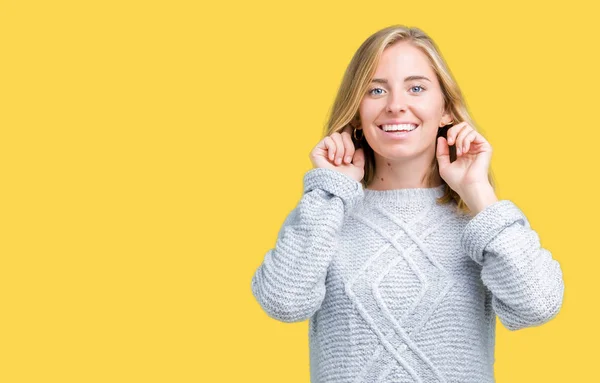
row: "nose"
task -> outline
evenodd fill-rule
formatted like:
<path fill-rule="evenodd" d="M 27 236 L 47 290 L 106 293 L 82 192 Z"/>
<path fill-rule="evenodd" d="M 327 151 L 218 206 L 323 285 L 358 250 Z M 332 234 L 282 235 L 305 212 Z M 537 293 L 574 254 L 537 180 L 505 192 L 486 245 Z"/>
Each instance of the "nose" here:
<path fill-rule="evenodd" d="M 407 99 L 408 95 L 406 95 L 401 92 L 392 92 L 388 98 L 387 106 L 387 112 L 392 113 L 397 113 L 403 110 L 406 111 L 408 104 Z"/>

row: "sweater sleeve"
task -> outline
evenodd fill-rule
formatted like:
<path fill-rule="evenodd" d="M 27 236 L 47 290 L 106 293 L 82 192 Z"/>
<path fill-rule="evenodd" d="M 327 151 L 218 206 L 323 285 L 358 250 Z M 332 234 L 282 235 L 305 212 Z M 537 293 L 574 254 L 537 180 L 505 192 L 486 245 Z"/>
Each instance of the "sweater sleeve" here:
<path fill-rule="evenodd" d="M 481 273 L 482 281 L 492 294 L 492 307 L 505 327 L 511 331 L 543 324 L 554 318 L 558 313 L 562 305 L 564 285 L 561 267 L 548 250 L 541 247 L 538 234 L 532 229 L 526 217 L 515 204 L 507 200 L 500 200 L 487 207 L 472 218 L 466 225 L 461 238 L 461 246 L 472 259 L 482 266 Z"/>
<path fill-rule="evenodd" d="M 365 194 L 361 183 L 336 170 L 324 168 L 314 168 L 305 173 L 303 196 L 297 205 L 288 215 L 279 231 L 275 246 L 266 253 L 262 263 L 254 273 L 251 283 L 252 293 L 263 309 L 270 317 L 285 322 L 299 322 L 310 318 L 320 307 L 325 295 L 325 281 L 329 265 L 337 246 L 338 236 L 345 217 Z"/>

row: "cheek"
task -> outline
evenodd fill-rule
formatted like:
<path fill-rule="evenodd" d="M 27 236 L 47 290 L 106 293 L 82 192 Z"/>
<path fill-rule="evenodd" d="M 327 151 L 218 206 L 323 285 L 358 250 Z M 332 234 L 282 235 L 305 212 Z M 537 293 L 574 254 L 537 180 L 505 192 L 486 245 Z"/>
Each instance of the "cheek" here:
<path fill-rule="evenodd" d="M 430 119 L 434 118 L 438 116 L 440 107 L 438 107 L 437 103 L 433 102 L 426 101 L 415 105 L 413 109 L 416 114 L 424 120 Z"/>
<path fill-rule="evenodd" d="M 364 121 L 368 122 L 372 122 L 380 113 L 381 107 L 378 103 L 373 100 L 363 100 L 359 107 L 359 111 L 360 115 Z"/>

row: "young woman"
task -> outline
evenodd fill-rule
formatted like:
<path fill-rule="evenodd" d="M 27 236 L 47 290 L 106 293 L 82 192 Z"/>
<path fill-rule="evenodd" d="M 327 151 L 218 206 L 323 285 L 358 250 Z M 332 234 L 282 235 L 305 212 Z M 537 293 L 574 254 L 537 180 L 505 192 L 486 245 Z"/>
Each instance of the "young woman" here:
<path fill-rule="evenodd" d="M 304 195 L 283 223 L 274 249 L 269 250 L 253 276 L 251 286 L 255 298 L 270 317 L 286 322 L 309 321 L 310 368 L 311 382 L 494 382 L 494 354 L 496 315 L 509 331 L 543 324 L 556 316 L 562 304 L 564 285 L 560 264 L 540 244 L 539 238 L 520 209 L 509 200 L 497 200 L 490 171 L 491 146 L 476 129 L 468 113 L 460 91 L 434 42 L 422 30 L 395 25 L 376 32 L 361 45 L 346 70 L 324 137 L 309 154 L 314 167 L 304 175 Z"/>

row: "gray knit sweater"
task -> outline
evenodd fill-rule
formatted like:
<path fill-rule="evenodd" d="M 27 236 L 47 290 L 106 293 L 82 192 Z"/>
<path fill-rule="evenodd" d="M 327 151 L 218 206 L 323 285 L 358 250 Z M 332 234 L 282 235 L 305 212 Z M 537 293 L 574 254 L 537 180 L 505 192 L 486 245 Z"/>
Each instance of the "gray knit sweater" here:
<path fill-rule="evenodd" d="M 251 281 L 252 293 L 264 311 L 271 317 L 284 322 L 309 321 L 310 373 L 312 383 L 339 382 L 494 382 L 494 353 L 496 314 L 507 329 L 514 330 L 543 324 L 556 316 L 562 304 L 564 286 L 561 267 L 548 250 L 541 247 L 538 235 L 518 207 L 508 200 L 499 200 L 474 216 L 457 214 L 455 204 L 437 204 L 435 200 L 443 194 L 443 187 L 377 191 L 363 188 L 361 183 L 335 170 L 315 167 L 304 175 L 304 194 L 279 231 L 275 247 L 267 252 Z"/>

